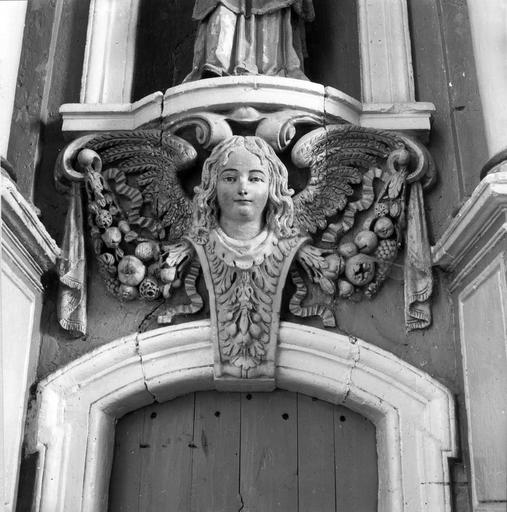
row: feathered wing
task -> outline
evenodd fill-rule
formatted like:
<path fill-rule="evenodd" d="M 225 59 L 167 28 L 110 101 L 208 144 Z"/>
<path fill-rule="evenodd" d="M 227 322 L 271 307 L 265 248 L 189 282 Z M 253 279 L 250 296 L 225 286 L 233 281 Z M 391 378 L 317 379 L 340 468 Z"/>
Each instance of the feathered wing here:
<path fill-rule="evenodd" d="M 402 139 L 393 134 L 349 125 L 335 125 L 314 130 L 300 139 L 294 147 L 292 153 L 292 160 L 298 167 L 310 169 L 310 178 L 307 187 L 294 197 L 295 226 L 304 231 L 314 233 L 327 227 L 330 218 L 343 211 L 341 227 L 341 231 L 346 231 L 352 227 L 355 212 L 369 208 L 374 202 L 373 178 L 380 177 L 380 169 L 385 163 L 389 155 L 396 149 L 403 146 Z"/>
<path fill-rule="evenodd" d="M 190 227 L 192 212 L 191 200 L 185 193 L 181 186 L 177 174 L 194 163 L 197 155 L 195 149 L 187 142 L 179 137 L 156 130 L 139 130 L 130 132 L 117 132 L 100 135 L 87 142 L 86 147 L 97 152 L 102 161 L 102 173 L 107 190 L 112 194 L 116 206 L 120 209 L 131 226 L 149 231 L 155 239 L 170 241 L 178 240 Z"/>

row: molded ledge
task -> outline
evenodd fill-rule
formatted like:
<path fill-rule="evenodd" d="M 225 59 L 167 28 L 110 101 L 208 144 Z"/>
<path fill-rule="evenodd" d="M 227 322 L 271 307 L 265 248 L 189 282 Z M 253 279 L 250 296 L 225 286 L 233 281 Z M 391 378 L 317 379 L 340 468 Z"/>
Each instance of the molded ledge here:
<path fill-rule="evenodd" d="M 187 83 L 168 89 L 165 94 L 156 92 L 132 104 L 65 104 L 59 109 L 63 119 L 63 131 L 70 135 L 101 131 L 130 130 L 144 126 L 155 127 L 163 117 L 165 126 L 169 126 L 192 114 L 199 112 L 215 112 L 225 114 L 239 107 L 251 107 L 271 112 L 287 109 L 295 109 L 320 117 L 323 123 L 348 123 L 378 129 L 404 131 L 426 140 L 430 129 L 430 118 L 435 109 L 433 103 L 417 102 L 380 104 L 372 103 L 364 104 L 336 89 L 311 82 L 287 78 L 263 76 L 234 76 L 206 79 Z"/>
<path fill-rule="evenodd" d="M 1 176 L 1 206 L 2 228 L 2 248 L 9 255 L 14 247 L 30 261 L 39 278 L 42 273 L 53 267 L 61 251 L 37 216 L 34 207 L 27 202 L 18 190 L 15 184 L 5 176 Z"/>
<path fill-rule="evenodd" d="M 503 163 L 493 172 L 484 177 L 442 236 L 432 249 L 433 263 L 449 271 L 453 271 L 466 262 L 466 267 L 459 272 L 464 275 L 480 259 L 507 234 L 507 163 Z"/>

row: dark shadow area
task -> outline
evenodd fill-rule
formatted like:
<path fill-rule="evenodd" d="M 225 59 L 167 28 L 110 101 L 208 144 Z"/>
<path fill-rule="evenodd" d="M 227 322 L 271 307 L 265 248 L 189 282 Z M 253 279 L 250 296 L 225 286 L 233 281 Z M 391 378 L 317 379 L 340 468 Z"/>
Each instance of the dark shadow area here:
<path fill-rule="evenodd" d="M 307 25 L 307 39 L 308 57 L 305 63 L 305 72 L 312 81 L 336 88 L 357 99 L 361 100 L 358 17 L 356 0 L 314 0 L 316 18 L 314 22 Z"/>
<path fill-rule="evenodd" d="M 193 1 L 185 0 L 141 0 L 140 11 L 137 33 L 135 67 L 133 89 L 133 102 L 155 91 L 163 91 L 181 83 L 190 70 L 192 65 L 194 38 L 197 25 L 192 20 Z"/>
<path fill-rule="evenodd" d="M 20 475 L 18 489 L 18 494 L 16 508 L 16 512 L 30 512 L 32 505 L 37 467 L 39 459 L 39 453 L 35 453 L 28 455 L 22 457 L 20 469 Z"/>

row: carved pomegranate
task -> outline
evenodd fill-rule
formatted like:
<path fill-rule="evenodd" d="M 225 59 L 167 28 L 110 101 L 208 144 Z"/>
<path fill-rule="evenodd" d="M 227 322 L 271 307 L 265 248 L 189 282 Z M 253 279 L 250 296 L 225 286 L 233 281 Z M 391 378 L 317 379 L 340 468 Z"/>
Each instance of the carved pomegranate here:
<path fill-rule="evenodd" d="M 108 228 L 112 223 L 113 219 L 111 213 L 107 210 L 103 209 L 99 210 L 95 217 L 95 224 L 100 228 Z"/>
<path fill-rule="evenodd" d="M 161 292 L 157 282 L 151 278 L 145 278 L 139 286 L 139 292 L 140 296 L 146 300 L 154 300 L 158 298 Z"/>
<path fill-rule="evenodd" d="M 358 254 L 348 260 L 345 267 L 345 274 L 350 283 L 356 286 L 363 286 L 372 281 L 375 273 L 375 264 L 373 259 L 369 256 L 365 254 Z"/>
<path fill-rule="evenodd" d="M 363 230 L 358 233 L 355 238 L 354 242 L 358 248 L 361 253 L 369 254 L 373 252 L 376 248 L 378 244 L 378 240 L 377 236 L 374 232 L 367 230 Z"/>
<path fill-rule="evenodd" d="M 123 258 L 118 265 L 118 277 L 121 283 L 132 286 L 137 286 L 144 279 L 146 272 L 146 268 L 142 261 L 134 256 L 130 255 Z"/>

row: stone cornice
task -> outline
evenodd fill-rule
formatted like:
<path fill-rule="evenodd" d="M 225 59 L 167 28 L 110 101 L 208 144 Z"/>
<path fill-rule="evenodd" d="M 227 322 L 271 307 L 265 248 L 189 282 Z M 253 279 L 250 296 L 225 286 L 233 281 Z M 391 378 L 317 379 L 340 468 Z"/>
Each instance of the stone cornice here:
<path fill-rule="evenodd" d="M 495 172 L 488 174 L 479 184 L 432 250 L 434 264 L 450 271 L 454 271 L 466 262 L 465 268 L 461 268 L 461 273 L 465 272 L 470 268 L 496 244 L 501 238 L 507 234 L 507 164 L 503 164 L 497 168 Z M 492 231 L 487 229 L 496 224 L 498 228 Z M 473 258 L 469 258 L 471 249 L 474 245 Z M 479 241 L 480 247 L 475 246 Z"/>
<path fill-rule="evenodd" d="M 170 127 L 191 114 L 202 112 L 229 112 L 242 105 L 269 112 L 286 109 L 294 109 L 319 117 L 323 123 L 348 123 L 378 129 L 401 131 L 426 139 L 430 129 L 430 118 L 435 109 L 433 103 L 417 102 L 395 103 L 363 103 L 334 88 L 302 80 L 265 76 L 232 76 L 201 80 L 184 84 L 168 89 L 165 94 L 156 92 L 134 103 L 118 104 L 63 104 L 60 110 L 63 119 L 63 131 L 70 136 L 89 132 L 121 130 L 130 130 L 143 126 L 155 127 L 163 117 L 165 127 Z"/>
<path fill-rule="evenodd" d="M 57 245 L 38 218 L 34 209 L 22 196 L 13 182 L 9 178 L 1 176 L 1 204 L 2 226 L 2 250 L 8 252 L 12 249 L 16 249 L 18 253 L 23 254 L 37 273 L 41 274 L 53 267 L 60 252 Z"/>

